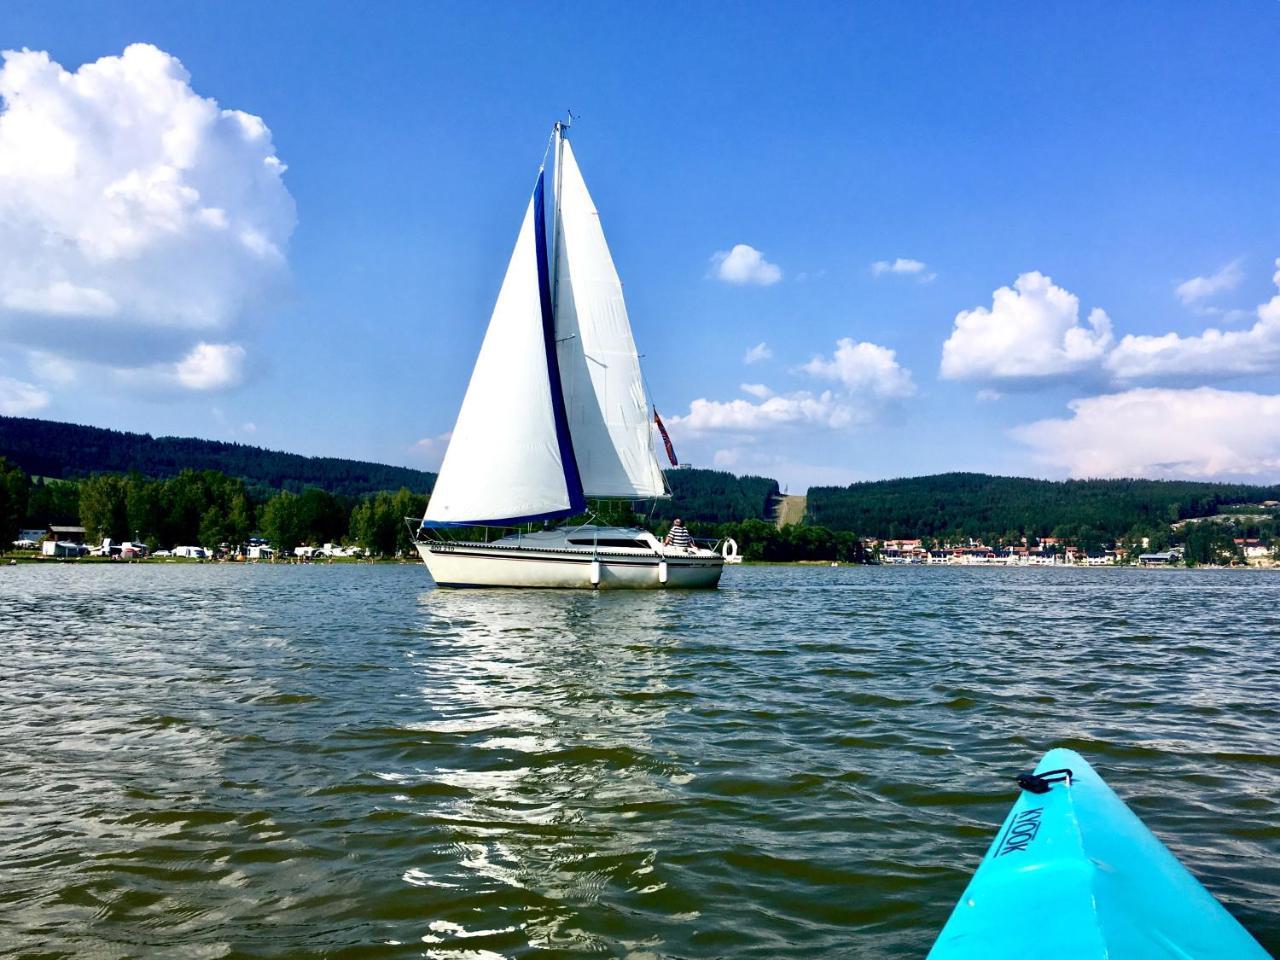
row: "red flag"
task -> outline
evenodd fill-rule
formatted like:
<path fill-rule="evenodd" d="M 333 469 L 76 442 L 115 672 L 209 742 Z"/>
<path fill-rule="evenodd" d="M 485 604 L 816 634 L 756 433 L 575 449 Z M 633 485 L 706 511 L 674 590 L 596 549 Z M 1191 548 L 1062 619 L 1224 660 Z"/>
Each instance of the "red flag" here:
<path fill-rule="evenodd" d="M 679 466 L 679 464 L 669 435 L 655 407 L 654 410 L 654 421 L 661 435 L 667 455 L 673 468 Z"/>

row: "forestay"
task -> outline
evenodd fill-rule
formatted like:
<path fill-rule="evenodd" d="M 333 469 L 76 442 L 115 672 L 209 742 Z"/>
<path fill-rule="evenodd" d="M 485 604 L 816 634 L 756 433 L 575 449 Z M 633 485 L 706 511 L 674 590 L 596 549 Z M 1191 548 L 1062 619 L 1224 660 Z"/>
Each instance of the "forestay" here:
<path fill-rule="evenodd" d="M 586 497 L 650 498 L 665 495 L 664 480 L 650 445 L 650 414 L 621 285 L 595 208 L 567 139 L 558 138 L 558 205 L 554 303 L 556 336 L 566 412 L 575 456 Z"/>
<path fill-rule="evenodd" d="M 564 414 L 551 313 L 543 202 L 543 177 L 540 172 L 422 525 L 501 524 L 570 516 L 586 508 Z"/>

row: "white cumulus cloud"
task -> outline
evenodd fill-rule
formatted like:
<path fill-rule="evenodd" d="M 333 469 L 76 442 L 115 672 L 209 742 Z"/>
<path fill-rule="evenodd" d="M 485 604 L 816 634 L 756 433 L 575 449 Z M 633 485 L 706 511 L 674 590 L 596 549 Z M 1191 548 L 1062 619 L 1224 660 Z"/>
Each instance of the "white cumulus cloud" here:
<path fill-rule="evenodd" d="M 830 357 L 814 356 L 802 369 L 815 378 L 838 381 L 848 390 L 887 399 L 905 398 L 914 394 L 916 389 L 910 373 L 897 362 L 895 351 L 869 342 L 859 342 L 849 338 L 842 338 L 837 343 L 834 353 Z"/>
<path fill-rule="evenodd" d="M 108 56 L 69 72 L 41 51 L 5 51 L 0 79 L 0 339 L 36 352 L 52 370 L 60 360 L 94 364 L 116 371 L 149 372 L 138 379 L 156 383 L 155 371 L 168 368 L 167 380 L 175 387 L 205 391 L 228 385 L 238 377 L 244 348 L 230 344 L 278 293 L 287 277 L 286 245 L 295 223 L 295 210 L 266 124 L 256 116 L 222 107 L 192 90 L 189 74 L 176 58 L 149 44 L 133 44 L 118 56 Z"/>
<path fill-rule="evenodd" d="M 1092 310 L 1085 324 L 1080 323 L 1078 298 L 1036 270 L 1019 276 L 1012 287 L 1002 287 L 995 291 L 991 308 L 979 307 L 956 314 L 953 331 L 943 346 L 941 376 L 947 379 L 984 381 L 994 383 L 1067 376 L 1096 366 L 1112 342 L 1111 321 L 1102 309 Z"/>
<path fill-rule="evenodd" d="M 868 424 L 890 405 L 916 393 L 910 372 L 897 363 L 894 351 L 874 344 L 841 338 L 830 356 L 816 356 L 796 371 L 821 380 L 833 381 L 839 386 L 819 392 L 808 390 L 776 392 L 764 383 L 741 383 L 740 390 L 754 399 L 737 398 L 729 400 L 695 399 L 687 415 L 672 417 L 670 422 L 695 434 L 719 432 L 734 434 L 746 439 L 780 429 L 809 428 L 836 430 Z"/>
<path fill-rule="evenodd" d="M 743 363 L 748 365 L 772 359 L 773 355 L 772 349 L 764 342 L 760 342 L 746 351 L 743 358 Z"/>
<path fill-rule="evenodd" d="M 211 344 L 201 342 L 194 347 L 190 353 L 174 366 L 174 374 L 181 385 L 191 390 L 208 391 L 225 389 L 239 384 L 243 376 L 245 349 L 237 344 Z"/>
<path fill-rule="evenodd" d="M 711 256 L 713 275 L 724 282 L 740 285 L 760 285 L 765 286 L 777 283 L 782 279 L 782 270 L 776 265 L 766 260 L 760 251 L 746 244 L 737 244 L 729 250 L 717 252 Z"/>
<path fill-rule="evenodd" d="M 1011 435 L 1030 446 L 1036 459 L 1076 477 L 1280 478 L 1280 396 L 1201 387 L 1193 389 L 1146 388 L 1072 401 L 1070 418 L 1043 420 L 1014 429 Z"/>
<path fill-rule="evenodd" d="M 740 398 L 727 401 L 710 400 L 703 398 L 693 400 L 688 415 L 671 417 L 671 422 L 695 434 L 716 431 L 749 434 L 796 426 L 814 426 L 836 429 L 847 426 L 859 419 L 859 412 L 843 402 L 832 390 L 817 394 L 807 391 L 799 391 L 785 395 L 774 395 L 756 403 Z"/>
<path fill-rule="evenodd" d="M 913 276 L 922 283 L 928 283 L 936 279 L 936 273 L 927 271 L 927 264 L 918 260 L 900 257 L 893 260 L 881 260 L 871 263 L 871 271 L 874 276 L 880 276 L 890 274 Z"/>
<path fill-rule="evenodd" d="M 1210 328 L 1198 335 L 1186 336 L 1170 333 L 1161 336 L 1127 335 L 1119 342 L 1106 361 L 1107 370 L 1118 380 L 1172 380 L 1195 377 L 1206 378 L 1222 378 L 1280 371 L 1280 293 L 1256 309 L 1257 320 L 1250 329 L 1229 331 Z M 1273 280 L 1280 289 L 1280 259 Z"/>
<path fill-rule="evenodd" d="M 0 376 L 0 414 L 11 416 L 21 416 L 37 412 L 48 405 L 50 398 L 47 392 L 32 384 L 12 378 Z"/>
<path fill-rule="evenodd" d="M 1183 282 L 1176 287 L 1175 293 L 1184 305 L 1191 306 L 1220 293 L 1235 289 L 1244 277 L 1240 262 L 1236 260 L 1226 265 L 1216 273 L 1209 276 L 1197 276 Z"/>

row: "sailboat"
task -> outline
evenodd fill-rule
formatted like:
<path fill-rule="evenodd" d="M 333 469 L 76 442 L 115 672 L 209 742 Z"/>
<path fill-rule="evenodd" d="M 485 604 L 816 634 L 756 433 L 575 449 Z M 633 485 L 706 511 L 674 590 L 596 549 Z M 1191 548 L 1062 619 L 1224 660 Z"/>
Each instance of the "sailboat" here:
<path fill-rule="evenodd" d="M 552 136 L 555 164 L 549 237 L 546 223 L 545 160 L 539 171 L 464 399 L 415 543 L 436 585 L 450 587 L 632 588 L 715 588 L 725 559 L 714 547 L 669 548 L 646 530 L 593 523 L 553 526 L 553 521 L 588 515 L 588 499 L 654 500 L 669 497 L 666 481 L 652 450 L 651 425 L 656 416 L 649 406 L 621 286 L 595 207 L 567 136 L 567 124 L 555 123 Z M 515 530 L 483 543 L 451 536 L 450 531 L 479 527 Z"/>

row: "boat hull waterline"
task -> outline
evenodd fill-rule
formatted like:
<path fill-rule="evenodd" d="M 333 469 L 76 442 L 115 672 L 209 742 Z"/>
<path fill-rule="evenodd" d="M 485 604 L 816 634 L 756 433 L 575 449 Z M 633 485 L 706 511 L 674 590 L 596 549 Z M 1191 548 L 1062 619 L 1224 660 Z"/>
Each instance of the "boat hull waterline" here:
<path fill-rule="evenodd" d="M 1046 753 L 1032 778 L 1022 778 L 1024 789 L 928 955 L 927 960 L 1021 960 L 1036 955 L 1095 960 L 1269 960 L 1267 953 L 1118 797 L 1078 753 L 1060 747 Z"/>
<path fill-rule="evenodd" d="M 723 557 L 709 551 L 667 556 L 594 552 L 584 550 L 536 549 L 488 544 L 418 542 L 417 548 L 433 579 L 439 587 L 510 587 L 576 589 L 713 589 L 718 585 L 723 567 Z"/>

